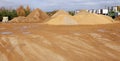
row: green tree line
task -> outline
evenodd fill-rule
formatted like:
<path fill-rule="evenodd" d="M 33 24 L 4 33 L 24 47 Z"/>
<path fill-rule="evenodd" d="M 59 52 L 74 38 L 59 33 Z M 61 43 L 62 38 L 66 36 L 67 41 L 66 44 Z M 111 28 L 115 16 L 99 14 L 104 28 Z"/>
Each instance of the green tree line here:
<path fill-rule="evenodd" d="M 3 17 L 8 17 L 9 19 L 10 20 L 14 18 L 15 17 L 21 16 L 25 16 L 29 15 L 29 14 L 31 11 L 30 7 L 28 5 L 25 9 L 23 6 L 21 6 L 16 9 L 9 9 L 3 8 L 5 7 L 0 8 L 0 21 L 2 21 Z"/>

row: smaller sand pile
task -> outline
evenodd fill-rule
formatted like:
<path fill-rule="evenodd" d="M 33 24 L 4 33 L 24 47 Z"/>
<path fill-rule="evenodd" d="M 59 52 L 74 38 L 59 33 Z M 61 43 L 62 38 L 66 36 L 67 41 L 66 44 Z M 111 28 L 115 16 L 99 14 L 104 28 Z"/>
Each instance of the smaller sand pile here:
<path fill-rule="evenodd" d="M 112 23 L 113 19 L 107 16 L 95 14 L 96 13 L 90 13 L 84 10 L 81 11 L 73 17 L 75 18 L 73 19 L 77 20 L 77 22 L 81 25 L 92 25 L 103 24 L 107 24 Z"/>
<path fill-rule="evenodd" d="M 54 14 L 48 22 L 46 22 L 46 24 L 55 25 L 76 25 L 77 24 L 76 20 L 73 19 L 72 16 L 69 15 L 69 13 L 62 10 L 60 10 Z"/>
<path fill-rule="evenodd" d="M 14 18 L 10 21 L 8 22 L 14 23 L 18 23 L 22 22 L 20 23 L 27 21 L 26 17 L 20 16 L 21 17 L 16 17 Z"/>
<path fill-rule="evenodd" d="M 27 17 L 17 17 L 11 20 L 10 22 L 12 22 L 16 23 L 14 22 L 19 23 L 33 23 L 37 22 L 41 23 L 45 21 L 45 20 L 49 18 L 49 17 L 46 13 L 41 10 L 37 8 L 38 9 L 33 10 Z"/>

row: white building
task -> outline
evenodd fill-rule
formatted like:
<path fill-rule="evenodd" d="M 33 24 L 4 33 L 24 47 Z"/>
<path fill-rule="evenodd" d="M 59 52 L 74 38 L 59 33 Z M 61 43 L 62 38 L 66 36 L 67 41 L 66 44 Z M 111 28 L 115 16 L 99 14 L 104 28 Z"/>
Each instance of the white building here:
<path fill-rule="evenodd" d="M 112 11 L 117 12 L 118 12 L 118 10 L 117 6 L 113 6 L 112 9 Z"/>
<path fill-rule="evenodd" d="M 94 13 L 96 13 L 98 11 L 94 9 L 93 12 Z"/>
<path fill-rule="evenodd" d="M 76 10 L 75 13 L 76 14 L 80 12 L 80 10 Z"/>
<path fill-rule="evenodd" d="M 2 23 L 3 22 L 8 22 L 8 17 L 3 17 Z"/>
<path fill-rule="evenodd" d="M 107 15 L 108 13 L 108 9 L 102 9 L 102 14 Z"/>
<path fill-rule="evenodd" d="M 98 9 L 97 12 L 97 14 L 101 14 L 101 9 Z"/>
<path fill-rule="evenodd" d="M 92 10 L 88 10 L 89 13 L 92 13 Z"/>

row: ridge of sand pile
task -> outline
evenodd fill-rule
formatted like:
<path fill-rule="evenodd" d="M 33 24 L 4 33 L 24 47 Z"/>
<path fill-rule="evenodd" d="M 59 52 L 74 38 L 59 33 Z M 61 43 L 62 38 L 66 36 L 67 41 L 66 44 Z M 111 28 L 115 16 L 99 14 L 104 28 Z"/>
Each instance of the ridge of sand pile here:
<path fill-rule="evenodd" d="M 33 10 L 27 17 L 17 17 L 11 20 L 10 22 L 25 23 L 29 23 L 40 22 L 40 23 L 45 21 L 45 20 L 49 18 L 49 17 L 46 13 L 41 10 L 37 8 L 38 9 Z"/>
<path fill-rule="evenodd" d="M 45 22 L 43 21 L 49 18 L 49 17 L 46 13 L 41 10 L 37 8 L 36 10 L 35 10 L 26 17 L 33 20 L 36 20 L 38 22 Z"/>
<path fill-rule="evenodd" d="M 44 24 L 57 25 L 77 25 L 78 24 L 77 21 L 72 18 L 72 16 L 68 15 L 70 14 L 62 10 L 60 10 L 54 14 L 49 21 L 48 21 Z"/>
<path fill-rule="evenodd" d="M 63 10 L 59 10 L 51 17 L 56 17 L 60 15 L 66 15 L 70 16 L 69 13 Z"/>
<path fill-rule="evenodd" d="M 104 24 L 108 24 L 113 22 L 114 20 L 111 18 L 107 16 L 95 14 L 96 13 L 90 13 L 86 11 L 80 11 L 79 13 L 72 17 L 76 20 L 77 20 L 78 23 L 84 25 L 91 25 Z"/>

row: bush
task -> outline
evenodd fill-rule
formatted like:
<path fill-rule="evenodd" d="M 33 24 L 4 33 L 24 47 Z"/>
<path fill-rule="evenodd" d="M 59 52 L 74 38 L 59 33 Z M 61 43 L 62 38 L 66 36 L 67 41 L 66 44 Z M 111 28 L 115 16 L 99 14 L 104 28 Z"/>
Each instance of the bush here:
<path fill-rule="evenodd" d="M 113 18 L 115 18 L 115 12 L 113 11 L 112 11 L 107 14 Z"/>
<path fill-rule="evenodd" d="M 23 6 L 21 6 L 18 8 L 17 8 L 16 12 L 17 10 L 17 15 L 20 16 L 26 16 L 25 10 Z"/>
<path fill-rule="evenodd" d="M 55 14 L 58 10 L 53 10 L 55 11 L 47 12 L 46 13 L 50 16 L 51 16 Z"/>
<path fill-rule="evenodd" d="M 75 15 L 75 12 L 73 11 L 69 11 L 69 14 L 73 16 Z"/>

